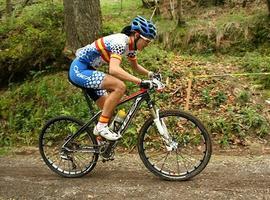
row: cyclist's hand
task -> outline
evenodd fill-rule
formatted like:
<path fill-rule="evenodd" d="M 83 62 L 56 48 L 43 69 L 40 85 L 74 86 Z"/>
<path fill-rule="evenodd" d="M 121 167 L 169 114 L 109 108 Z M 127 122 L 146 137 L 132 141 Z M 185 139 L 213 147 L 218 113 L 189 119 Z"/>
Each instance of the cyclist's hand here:
<path fill-rule="evenodd" d="M 142 80 L 140 84 L 140 87 L 145 89 L 149 89 L 153 88 L 153 82 L 150 80 Z"/>

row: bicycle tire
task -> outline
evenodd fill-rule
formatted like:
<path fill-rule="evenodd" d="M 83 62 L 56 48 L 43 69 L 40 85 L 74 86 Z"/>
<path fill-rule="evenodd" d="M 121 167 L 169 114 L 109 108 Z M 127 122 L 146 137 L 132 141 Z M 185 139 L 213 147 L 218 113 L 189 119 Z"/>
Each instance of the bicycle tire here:
<path fill-rule="evenodd" d="M 90 162 L 86 161 L 87 162 L 86 166 L 82 169 L 77 171 L 73 170 L 68 171 L 68 170 L 60 166 L 60 164 L 66 165 L 74 164 L 74 162 L 70 160 L 65 161 L 73 163 L 67 163 L 61 158 L 59 159 L 62 144 L 63 144 L 64 140 L 62 140 L 62 137 L 69 137 L 62 134 L 65 130 L 65 135 L 67 130 L 70 131 L 67 127 L 71 127 L 69 129 L 81 128 L 84 124 L 83 122 L 75 118 L 66 116 L 59 116 L 48 121 L 44 126 L 40 134 L 39 139 L 39 150 L 42 157 L 47 166 L 54 172 L 61 176 L 71 178 L 81 177 L 87 174 L 95 168 L 98 157 L 98 153 L 92 153 Z M 82 134 L 80 134 L 80 137 L 86 136 L 91 143 L 96 147 L 97 143 L 95 136 L 91 132 L 89 128 Z M 48 146 L 48 149 L 52 149 L 55 142 L 55 145 L 56 155 L 51 154 L 46 151 Z M 60 143 L 58 146 L 57 142 L 56 137 L 61 137 L 59 143 Z M 80 142 L 85 142 L 83 137 Z M 53 161 L 54 156 L 55 156 L 56 161 Z M 56 125 L 60 126 L 59 129 Z M 63 123 L 62 127 L 61 127 L 61 123 Z M 51 136 L 50 133 L 50 128 L 51 130 Z M 74 134 L 73 132 L 69 135 Z M 60 134 L 59 130 L 62 132 Z M 47 136 L 47 141 L 46 139 Z M 80 144 L 75 144 L 78 145 Z"/>
<path fill-rule="evenodd" d="M 168 120 L 165 123 L 168 129 L 170 129 L 169 132 L 174 134 L 178 133 L 181 136 L 173 136 L 179 140 L 179 143 L 177 143 L 177 150 L 175 150 L 176 163 L 177 173 L 169 169 L 163 170 L 167 165 L 173 167 L 173 162 L 167 163 L 164 168 L 164 162 L 161 167 L 157 164 L 153 163 L 154 158 L 158 156 L 160 152 L 166 152 L 165 144 L 158 146 L 157 143 L 161 138 L 160 134 L 156 134 L 155 132 L 158 132 L 154 125 L 153 116 L 146 120 L 141 129 L 139 135 L 138 143 L 137 145 L 139 154 L 141 159 L 148 170 L 159 177 L 166 180 L 182 181 L 190 179 L 199 174 L 207 165 L 210 159 L 212 152 L 212 148 L 211 139 L 209 134 L 203 124 L 195 117 L 190 114 L 183 111 L 177 110 L 166 110 L 160 112 L 160 119 Z M 183 161 L 188 151 L 194 147 L 196 153 L 189 158 L 188 162 L 192 161 L 197 157 L 199 157 L 200 148 L 204 155 L 202 157 L 197 163 L 192 166 L 188 169 L 187 164 Z M 166 160 L 168 160 L 168 156 L 175 156 L 173 151 L 166 154 Z M 153 158 L 150 157 L 150 155 L 153 151 L 157 151 L 158 154 L 153 154 Z M 172 118 L 173 117 L 177 119 L 175 122 L 166 118 Z M 190 130 L 183 131 L 186 125 Z M 167 123 L 171 123 L 174 125 L 170 127 L 169 128 Z M 180 167 L 184 168 L 184 172 L 180 172 Z M 179 163 L 180 161 L 184 163 L 182 167 Z M 172 127 L 175 131 L 171 132 Z M 199 134 L 195 135 L 197 130 Z M 188 146 L 188 142 L 190 142 L 190 146 Z M 194 136 L 194 142 L 193 139 L 191 136 Z M 181 124 L 187 124 L 184 126 Z M 199 141 L 200 138 L 203 141 Z"/>

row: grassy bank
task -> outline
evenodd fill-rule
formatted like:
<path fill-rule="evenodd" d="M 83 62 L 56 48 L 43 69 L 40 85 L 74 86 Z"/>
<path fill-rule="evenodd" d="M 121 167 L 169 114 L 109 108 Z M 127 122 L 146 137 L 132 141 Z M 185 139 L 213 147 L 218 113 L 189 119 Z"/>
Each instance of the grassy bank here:
<path fill-rule="evenodd" d="M 263 6 L 246 9 L 232 9 L 226 8 L 222 9 L 217 7 L 194 9 L 185 14 L 187 25 L 182 28 L 176 28 L 175 22 L 157 17 L 153 17 L 159 29 L 159 39 L 143 52 L 139 54 L 139 60 L 142 65 L 151 70 L 161 72 L 168 83 L 166 93 L 158 95 L 159 100 L 158 104 L 163 108 L 172 108 L 183 109 L 185 104 L 187 80 L 189 75 L 233 73 L 254 72 L 270 72 L 270 66 L 269 23 Z M 47 4 L 35 5 L 26 9 L 20 17 L 14 18 L 7 23 L 1 23 L 0 33 L 2 38 L 0 60 L 6 65 L 20 65 L 21 67 L 35 63 L 37 68 L 31 71 L 25 80 L 19 83 L 10 83 L 8 87 L 1 90 L 0 109 L 0 147 L 37 144 L 38 135 L 45 121 L 58 115 L 70 115 L 85 120 L 89 117 L 87 105 L 80 90 L 69 84 L 67 80 L 67 73 L 56 59 L 61 53 L 65 39 L 62 25 L 63 19 L 61 1 L 57 1 L 57 7 Z M 245 145 L 247 140 L 257 139 L 264 142 L 269 136 L 270 129 L 268 111 L 264 100 L 270 97 L 270 76 L 252 76 L 252 78 L 242 77 L 225 77 L 193 80 L 193 84 L 190 107 L 190 111 L 201 119 L 207 126 L 211 133 L 216 144 L 223 146 L 232 145 Z M 148 10 L 141 7 L 141 1 L 123 1 L 122 10 L 120 1 L 113 1 L 101 0 L 103 19 L 103 34 L 118 32 L 137 14 L 150 17 L 152 10 Z M 135 122 L 123 142 L 123 146 L 131 148 L 136 144 L 136 137 L 139 128 L 145 117 L 135 118 Z M 57 44 L 52 43 L 52 37 L 60 38 Z M 128 84 L 129 91 L 135 89 L 134 85 Z M 122 65 L 128 70 L 126 61 Z M 34 45 L 28 48 L 29 43 Z M 43 46 L 37 51 L 39 46 Z M 54 26 L 58 27 L 57 31 Z M 146 112 L 143 116 L 147 116 Z"/>

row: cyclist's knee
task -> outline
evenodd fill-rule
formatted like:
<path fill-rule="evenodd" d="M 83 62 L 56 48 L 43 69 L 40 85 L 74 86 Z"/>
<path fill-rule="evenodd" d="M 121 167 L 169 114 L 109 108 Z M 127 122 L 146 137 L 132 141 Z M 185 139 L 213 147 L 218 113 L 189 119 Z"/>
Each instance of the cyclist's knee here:
<path fill-rule="evenodd" d="M 116 91 L 119 93 L 124 94 L 126 91 L 126 86 L 123 81 L 118 81 L 116 85 L 115 90 Z"/>
<path fill-rule="evenodd" d="M 126 86 L 122 80 L 121 82 L 121 80 L 109 75 L 107 75 L 104 79 L 102 83 L 101 87 L 107 90 L 114 92 L 116 92 L 122 95 L 124 94 L 126 90 Z"/>

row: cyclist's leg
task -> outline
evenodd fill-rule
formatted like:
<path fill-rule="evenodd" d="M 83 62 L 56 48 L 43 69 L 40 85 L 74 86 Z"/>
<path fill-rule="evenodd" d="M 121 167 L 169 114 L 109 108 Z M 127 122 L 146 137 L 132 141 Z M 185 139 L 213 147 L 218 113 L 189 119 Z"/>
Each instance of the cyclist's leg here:
<path fill-rule="evenodd" d="M 105 73 L 98 71 L 94 70 L 90 70 L 86 63 L 80 62 L 77 58 L 72 62 L 69 73 L 69 78 L 72 83 L 77 86 L 82 88 L 91 89 L 91 93 L 95 92 L 91 98 L 97 103 L 99 107 L 106 106 L 103 108 L 105 116 L 111 117 L 113 111 L 116 106 L 121 98 L 124 94 L 126 89 L 124 82 L 110 75 L 106 75 Z M 105 94 L 104 89 L 109 91 L 110 93 L 108 96 Z"/>
<path fill-rule="evenodd" d="M 114 109 L 124 94 L 126 89 L 126 87 L 124 83 L 120 80 L 114 77 L 109 75 L 105 75 L 103 82 L 102 80 L 101 88 L 104 88 L 100 90 L 92 89 L 87 89 L 87 92 L 91 99 L 95 101 L 95 102 L 101 110 L 103 110 L 102 114 L 110 118 L 112 115 Z M 110 92 L 109 96 L 106 91 L 106 90 Z"/>
<path fill-rule="evenodd" d="M 87 88 L 86 91 L 89 96 L 97 105 L 100 109 L 101 110 L 102 110 L 106 99 L 108 96 L 107 91 L 102 89 L 100 90 L 93 89 L 91 88 Z"/>
<path fill-rule="evenodd" d="M 108 90 L 106 91 L 110 91 L 110 94 L 104 100 L 104 104 L 103 108 L 102 115 L 106 116 L 110 118 L 115 108 L 121 99 L 124 94 L 126 90 L 126 86 L 125 86 L 124 82 L 110 75 L 106 75 L 102 82 L 101 87 L 102 88 Z"/>
<path fill-rule="evenodd" d="M 97 103 L 101 105 L 103 104 L 103 107 L 101 115 L 99 119 L 99 121 L 94 130 L 94 134 L 96 135 L 100 135 L 110 140 L 116 140 L 120 138 L 121 136 L 111 131 L 108 126 L 108 123 L 116 106 L 125 92 L 126 87 L 124 83 L 120 80 L 112 76 L 108 75 L 106 75 L 102 82 L 101 87 L 103 89 L 110 91 L 109 95 L 100 97 L 97 101 Z"/>
<path fill-rule="evenodd" d="M 87 64 L 82 62 L 77 59 L 75 59 L 72 63 L 70 67 L 69 74 L 69 81 L 76 86 L 81 88 L 86 89 L 87 93 L 93 101 L 97 104 L 100 109 L 103 109 L 103 106 L 107 96 L 107 94 L 106 90 L 100 89 L 96 89 L 99 88 L 102 81 L 105 76 L 105 74 L 101 72 L 97 72 L 95 75 L 96 70 L 90 70 Z M 94 82 L 99 85 L 90 84 L 92 83 L 90 82 Z"/>
<path fill-rule="evenodd" d="M 105 102 L 108 96 L 109 95 L 106 95 L 99 97 L 96 101 L 97 106 L 102 110 Z"/>
<path fill-rule="evenodd" d="M 115 107 L 123 95 L 125 91 L 125 85 L 123 82 L 116 78 L 99 71 L 93 70 L 89 70 L 87 64 L 83 63 L 78 60 L 74 60 L 71 66 L 69 75 L 70 81 L 80 87 L 87 88 L 90 90 L 94 90 L 91 98 L 95 100 L 100 107 L 102 106 L 103 108 L 102 114 L 99 120 L 99 122 L 94 131 L 95 134 L 99 134 L 106 138 L 110 140 L 116 140 L 121 137 L 109 130 L 108 125 L 110 118 Z M 106 97 L 101 97 L 105 95 L 104 91 L 107 90 L 111 93 Z"/>

